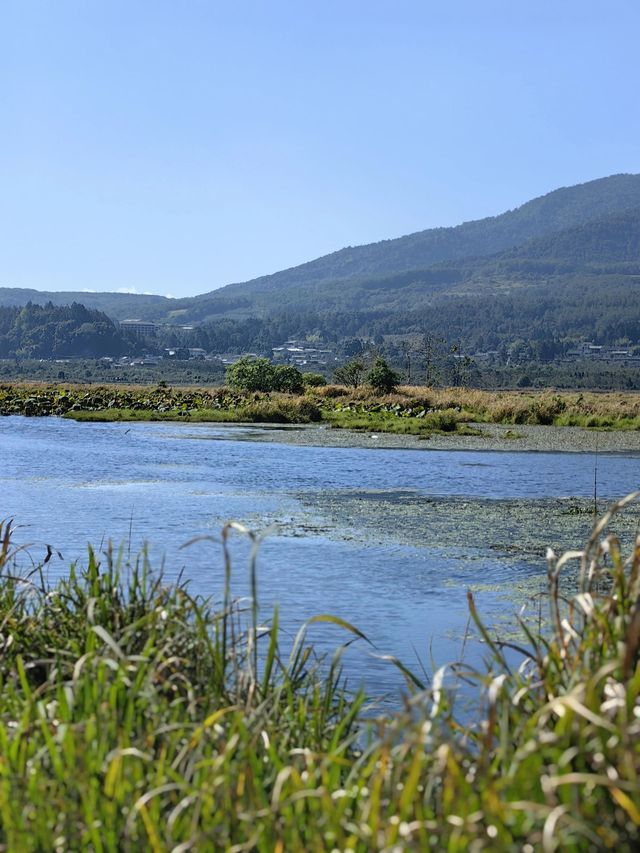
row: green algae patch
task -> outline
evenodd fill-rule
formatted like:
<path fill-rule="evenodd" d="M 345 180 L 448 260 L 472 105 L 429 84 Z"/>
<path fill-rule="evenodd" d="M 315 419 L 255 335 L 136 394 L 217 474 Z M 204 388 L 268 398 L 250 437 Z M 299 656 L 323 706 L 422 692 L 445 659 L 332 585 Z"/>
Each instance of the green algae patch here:
<path fill-rule="evenodd" d="M 469 425 L 469 414 L 453 410 L 433 411 L 422 410 L 418 412 L 386 411 L 379 408 L 373 411 L 364 410 L 357 406 L 348 406 L 340 409 L 323 409 L 322 415 L 323 420 L 335 428 L 359 431 L 413 435 L 427 438 L 433 434 L 481 435 L 481 432 Z"/>

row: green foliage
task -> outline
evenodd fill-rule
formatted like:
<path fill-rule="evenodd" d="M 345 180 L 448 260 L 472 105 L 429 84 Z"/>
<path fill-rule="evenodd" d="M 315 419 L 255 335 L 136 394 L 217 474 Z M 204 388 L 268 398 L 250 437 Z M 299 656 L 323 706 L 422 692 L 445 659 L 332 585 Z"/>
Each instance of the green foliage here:
<path fill-rule="evenodd" d="M 286 393 L 299 394 L 303 392 L 304 388 L 301 372 L 296 367 L 285 365 L 273 365 L 267 358 L 253 358 L 243 357 L 234 364 L 227 368 L 226 375 L 227 384 L 231 387 L 242 391 L 255 392 L 263 392 L 276 391 Z"/>
<path fill-rule="evenodd" d="M 334 426 L 369 431 L 427 435 L 431 432 L 471 432 L 466 424 L 481 422 L 508 424 L 533 424 L 619 430 L 640 429 L 640 400 L 636 394 L 562 394 L 543 392 L 484 392 L 461 389 L 437 390 L 407 389 L 385 398 L 373 395 L 365 388 L 351 391 L 339 386 L 321 387 L 304 395 L 252 392 L 233 392 L 228 389 L 126 388 L 111 386 L 0 384 L 0 415 L 65 416 L 88 421 L 174 420 L 212 422 L 250 422 L 309 423 L 324 420 Z"/>
<path fill-rule="evenodd" d="M 201 385 L 205 386 L 222 385 L 225 373 L 224 368 L 219 361 L 177 361 L 170 359 L 159 360 L 157 364 L 125 364 L 94 359 L 75 358 L 61 364 L 54 360 L 24 359 L 0 360 L 0 381 L 13 381 L 34 380 L 40 382 L 56 382 L 125 385 L 147 385 L 156 386 L 163 381 L 170 385 L 188 386 Z"/>
<path fill-rule="evenodd" d="M 287 365 L 279 365 L 274 368 L 273 375 L 273 390 L 285 393 L 296 394 L 300 394 L 304 391 L 305 385 L 302 374 L 297 368 Z"/>
<path fill-rule="evenodd" d="M 253 359 L 248 357 L 242 357 L 234 364 L 228 367 L 226 371 L 226 381 L 229 387 L 244 391 L 268 391 L 273 390 L 274 380 L 274 367 L 268 359 L 262 358 Z"/>
<path fill-rule="evenodd" d="M 352 359 L 334 370 L 334 378 L 337 383 L 353 388 L 358 388 L 362 383 L 365 370 L 364 363 L 358 359 Z"/>
<path fill-rule="evenodd" d="M 349 429 L 358 431 L 421 436 L 427 438 L 434 433 L 455 433 L 469 435 L 477 435 L 482 434 L 476 429 L 466 426 L 469 420 L 469 414 L 449 409 L 438 411 L 410 413 L 406 410 L 382 409 L 376 406 L 374 411 L 368 410 L 366 406 L 351 406 L 344 408 L 323 411 L 323 418 L 335 428 Z"/>
<path fill-rule="evenodd" d="M 322 374 L 314 372 L 306 372 L 302 374 L 302 381 L 305 388 L 313 388 L 322 387 L 327 384 L 326 378 Z"/>
<path fill-rule="evenodd" d="M 50 303 L 44 306 L 29 303 L 21 308 L 0 308 L 0 357 L 43 358 L 74 356 L 112 356 L 124 353 L 126 346 L 121 334 L 110 319 L 103 313 L 86 309 L 83 305 L 75 303 L 65 307 L 57 307 Z"/>
<path fill-rule="evenodd" d="M 341 627 L 349 639 L 367 640 L 355 626 L 326 614 L 308 620 L 289 648 L 283 647 L 277 610 L 267 626 L 258 620 L 256 561 L 249 566 L 253 599 L 248 606 L 233 601 L 227 546 L 233 530 L 256 538 L 238 525 L 227 525 L 222 532 L 224 586 L 218 607 L 190 595 L 185 586 L 166 586 L 150 573 L 144 554 L 135 565 L 119 567 L 118 555 L 109 547 L 101 559 L 91 550 L 86 565 L 47 590 L 23 552 L 12 550 L 10 525 L 0 525 L 0 844 L 7 850 L 91 849 L 114 853 L 120 850 L 230 849 L 243 850 L 422 850 L 481 851 L 638 849 L 640 845 L 640 610 L 640 553 L 636 548 L 625 561 L 617 538 L 605 536 L 610 514 L 599 523 L 582 552 L 549 560 L 548 623 L 522 621 L 523 642 L 509 644 L 509 655 L 480 619 L 472 594 L 468 594 L 472 640 L 481 638 L 487 655 L 486 668 L 475 670 L 467 665 L 437 671 L 428 686 L 401 661 L 393 661 L 407 681 L 396 713 L 363 714 L 363 696 L 346 691 L 340 676 L 340 652 L 321 666 L 306 638 L 309 624 L 326 622 Z M 478 700 L 458 714 L 460 678 Z M 31 570 L 21 578 L 19 559 Z"/>
<path fill-rule="evenodd" d="M 316 403 L 303 396 L 277 395 L 266 400 L 260 393 L 234 392 L 222 388 L 216 389 L 129 388 L 125 389 L 111 386 L 66 386 L 0 385 L 0 415 L 56 416 L 68 416 L 81 420 L 105 421 L 130 420 L 184 420 L 220 422 L 262 422 L 305 423 L 320 420 L 321 412 Z"/>
<path fill-rule="evenodd" d="M 401 379 L 400 374 L 389 367 L 386 361 L 378 356 L 371 368 L 366 375 L 365 380 L 374 390 L 377 394 L 388 394 L 394 391 L 397 387 Z"/>

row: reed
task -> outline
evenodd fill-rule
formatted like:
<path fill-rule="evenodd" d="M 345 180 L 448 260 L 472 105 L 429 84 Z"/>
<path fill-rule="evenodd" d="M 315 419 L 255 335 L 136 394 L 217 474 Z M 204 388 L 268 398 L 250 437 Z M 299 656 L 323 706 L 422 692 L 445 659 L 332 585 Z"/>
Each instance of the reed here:
<path fill-rule="evenodd" d="M 469 593 L 470 618 L 486 650 L 486 668 L 476 672 L 462 662 L 436 672 L 430 685 L 396 661 L 407 682 L 395 714 L 363 714 L 364 695 L 348 693 L 341 676 L 339 652 L 322 666 L 306 638 L 307 622 L 289 647 L 282 644 L 277 610 L 268 624 L 261 624 L 257 600 L 257 536 L 233 524 L 222 530 L 223 587 L 218 603 L 193 597 L 184 583 L 166 586 L 149 568 L 145 554 L 126 566 L 122 552 L 88 553 L 88 560 L 50 590 L 43 585 L 40 567 L 21 573 L 26 554 L 13 547 L 10 523 L 0 529 L 0 842 L 6 850 L 184 851 L 192 849 L 272 850 L 553 850 L 637 849 L 640 839 L 640 539 L 626 558 L 606 528 L 612 514 L 636 496 L 629 496 L 603 518 L 582 550 L 548 558 L 548 627 L 537 633 L 522 620 L 522 642 L 501 643 L 483 624 Z M 244 607 L 233 599 L 228 541 L 235 532 L 252 538 L 250 578 L 254 598 Z M 476 714 L 458 714 L 455 685 L 461 680 L 477 693 Z M 362 643 L 367 639 L 353 626 L 323 614 L 310 621 L 334 621 Z"/>
<path fill-rule="evenodd" d="M 402 387 L 390 395 L 377 395 L 368 387 L 353 389 L 332 385 L 308 388 L 304 394 L 246 393 L 227 388 L 168 388 L 62 385 L 18 383 L 0 386 L 0 415 L 57 416 L 89 421 L 130 420 L 186 420 L 220 422 L 310 423 L 325 420 L 333 426 L 380 432 L 410 433 L 420 435 L 441 431 L 468 431 L 464 424 L 483 423 L 577 426 L 585 428 L 635 430 L 640 429 L 640 393 L 516 392 L 491 392 L 461 388 L 435 389 L 420 387 Z"/>

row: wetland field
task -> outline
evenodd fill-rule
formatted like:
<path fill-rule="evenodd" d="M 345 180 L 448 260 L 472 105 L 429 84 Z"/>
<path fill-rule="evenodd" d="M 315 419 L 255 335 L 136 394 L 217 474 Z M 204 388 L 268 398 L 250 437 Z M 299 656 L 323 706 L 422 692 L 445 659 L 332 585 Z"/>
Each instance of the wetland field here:
<path fill-rule="evenodd" d="M 595 521 L 616 501 L 640 486 L 638 402 L 633 395 L 510 395 L 499 401 L 473 392 L 411 390 L 375 401 L 362 392 L 235 396 L 228 391 L 11 386 L 0 388 L 2 556 L 0 560 L 0 747 L 0 841 L 10 849 L 40 849 L 47 838 L 83 837 L 86 848 L 171 850 L 187 844 L 259 849 L 509 849 L 535 848 L 592 849 L 633 844 L 640 834 L 638 669 L 640 568 L 633 556 L 640 515 L 635 501 L 620 508 L 606 529 L 617 539 L 592 539 L 590 560 L 557 565 L 555 556 L 588 542 Z M 371 419 L 356 431 L 343 428 L 356 419 Z"/>

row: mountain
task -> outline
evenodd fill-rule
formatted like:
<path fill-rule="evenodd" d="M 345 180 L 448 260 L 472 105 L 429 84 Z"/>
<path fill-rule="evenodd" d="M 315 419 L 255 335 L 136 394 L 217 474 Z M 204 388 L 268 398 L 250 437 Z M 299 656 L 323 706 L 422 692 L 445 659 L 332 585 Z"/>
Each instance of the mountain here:
<path fill-rule="evenodd" d="M 178 300 L 175 307 L 182 310 L 182 317 L 195 321 L 213 321 L 223 316 L 236 318 L 263 317 L 283 312 L 329 311 L 361 312 L 370 310 L 391 312 L 430 304 L 439 295 L 459 295 L 471 291 L 479 295 L 548 283 L 553 276 L 582 274 L 640 274 L 640 206 L 527 241 L 518 246 L 495 254 L 451 260 L 422 269 L 416 269 L 385 275 L 368 275 L 324 281 L 281 281 L 278 288 L 266 288 L 255 282 L 245 284 L 244 296 L 233 286 L 187 301 Z"/>
<path fill-rule="evenodd" d="M 186 300 L 176 300 L 172 307 L 184 318 L 197 321 L 222 316 L 250 316 L 255 309 L 255 300 L 266 303 L 269 296 L 281 296 L 286 291 L 301 292 L 307 287 L 324 283 L 383 278 L 463 260 L 491 255 L 526 244 L 535 239 L 549 236 L 640 206 L 640 175 L 620 174 L 553 191 L 500 215 L 462 224 L 456 227 L 430 229 L 403 237 L 362 246 L 346 248 L 302 265 L 243 283 L 235 284 Z"/>
<path fill-rule="evenodd" d="M 500 215 L 448 228 L 431 229 L 396 239 L 342 250 L 288 270 L 186 299 L 103 293 L 48 293 L 0 288 L 0 305 L 51 301 L 55 306 L 78 301 L 115 319 L 136 317 L 174 324 L 196 324 L 197 345 L 216 350 L 243 349 L 265 351 L 285 338 L 313 333 L 329 340 L 428 332 L 466 341 L 470 347 L 490 349 L 517 339 L 568 341 L 588 337 L 614 342 L 621 339 L 640 340 L 640 175 L 621 174 L 554 191 Z"/>
<path fill-rule="evenodd" d="M 454 227 L 430 229 L 405 236 L 357 247 L 348 247 L 310 262 L 242 284 L 229 286 L 222 291 L 238 290 L 276 289 L 284 284 L 314 282 L 359 277 L 428 267 L 444 261 L 458 260 L 467 257 L 493 254 L 531 239 L 549 234 L 640 205 L 640 175 L 621 174 L 554 191 L 497 216 L 469 222 Z"/>
<path fill-rule="evenodd" d="M 39 305 L 28 303 L 23 307 L 0 306 L 0 358 L 53 358 L 73 356 L 88 357 L 111 356 L 126 352 L 129 345 L 113 322 L 102 312 L 91 310 L 80 304 L 75 303 L 69 306 Z"/>
<path fill-rule="evenodd" d="M 519 246 L 492 255 L 463 258 L 417 270 L 323 281 L 283 285 L 277 290 L 260 288 L 237 299 L 231 316 L 214 318 L 212 308 L 221 309 L 214 297 L 193 299 L 187 315 L 208 320 L 200 327 L 201 345 L 213 348 L 237 346 L 240 339 L 246 349 L 263 351 L 289 337 L 301 338 L 312 332 L 334 343 L 352 337 L 383 338 L 390 335 L 436 335 L 462 344 L 467 351 L 491 350 L 529 342 L 531 357 L 548 358 L 560 355 L 581 340 L 594 339 L 604 344 L 640 343 L 640 205 L 524 242 Z M 224 288 L 217 296 L 229 308 L 233 288 Z"/>
<path fill-rule="evenodd" d="M 562 230 L 538 239 L 529 241 L 503 254 L 503 258 L 554 259 L 561 259 L 575 266 L 594 265 L 599 266 L 640 262 L 640 206 L 593 220 L 581 226 Z"/>
<path fill-rule="evenodd" d="M 140 317 L 151 320 L 165 320 L 171 312 L 174 300 L 162 296 L 142 294 L 125 294 L 109 292 L 71 291 L 41 291 L 25 288 L 0 287 L 0 306 L 15 307 L 23 306 L 30 302 L 42 305 L 50 303 L 56 306 L 66 306 L 74 303 L 81 304 L 93 310 L 102 311 L 115 320 Z"/>

